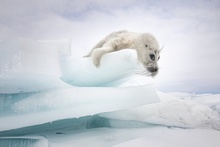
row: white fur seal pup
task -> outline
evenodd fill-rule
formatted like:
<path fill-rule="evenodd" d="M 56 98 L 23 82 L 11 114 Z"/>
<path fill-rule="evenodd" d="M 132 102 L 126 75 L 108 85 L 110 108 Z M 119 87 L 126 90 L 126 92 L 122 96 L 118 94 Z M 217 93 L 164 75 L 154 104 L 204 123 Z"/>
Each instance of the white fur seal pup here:
<path fill-rule="evenodd" d="M 157 74 L 159 67 L 158 69 L 157 61 L 159 60 L 160 56 L 159 54 L 160 52 L 158 43 L 154 36 L 148 33 L 139 33 L 124 31 L 117 31 L 119 32 L 114 32 L 105 37 L 105 38 L 96 44 L 88 54 L 89 55 L 83 56 L 86 57 L 92 57 L 93 64 L 97 67 L 101 66 L 100 65 L 100 61 L 103 55 L 112 52 L 127 48 L 134 49 L 137 51 L 138 58 L 140 62 L 144 65 L 145 69 L 153 76 Z"/>

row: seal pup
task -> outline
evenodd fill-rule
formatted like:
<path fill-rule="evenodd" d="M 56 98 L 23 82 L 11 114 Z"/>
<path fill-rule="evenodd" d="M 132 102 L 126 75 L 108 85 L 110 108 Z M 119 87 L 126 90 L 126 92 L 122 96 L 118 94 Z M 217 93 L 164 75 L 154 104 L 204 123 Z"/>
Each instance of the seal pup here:
<path fill-rule="evenodd" d="M 150 75 L 153 76 L 157 74 L 159 69 L 157 62 L 159 60 L 160 56 L 160 52 L 158 43 L 155 37 L 152 35 L 148 33 L 139 33 L 124 31 L 118 31 L 110 34 L 96 44 L 89 53 L 85 56 L 83 57 L 92 57 L 92 61 L 94 65 L 98 68 L 100 65 L 100 63 L 102 56 L 108 53 L 116 51 L 123 49 L 134 49 L 137 51 L 138 59 L 143 65 L 148 72 L 150 72 Z"/>

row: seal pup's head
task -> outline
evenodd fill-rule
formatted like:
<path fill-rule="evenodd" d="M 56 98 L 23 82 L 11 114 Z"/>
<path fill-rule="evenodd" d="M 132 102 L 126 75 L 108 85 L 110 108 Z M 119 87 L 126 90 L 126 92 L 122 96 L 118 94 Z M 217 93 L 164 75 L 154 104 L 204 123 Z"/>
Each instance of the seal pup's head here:
<path fill-rule="evenodd" d="M 135 40 L 134 44 L 137 51 L 139 60 L 141 61 L 144 66 L 145 69 L 149 72 L 151 76 L 155 76 L 158 72 L 159 68 L 157 62 L 159 60 L 160 56 L 160 52 L 158 43 L 155 37 L 152 35 L 148 33 L 140 33 Z"/>

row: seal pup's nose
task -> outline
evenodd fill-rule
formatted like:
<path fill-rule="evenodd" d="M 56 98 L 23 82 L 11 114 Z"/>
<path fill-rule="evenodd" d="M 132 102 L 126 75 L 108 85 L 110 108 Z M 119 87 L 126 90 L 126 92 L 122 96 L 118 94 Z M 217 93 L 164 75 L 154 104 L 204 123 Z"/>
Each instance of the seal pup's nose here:
<path fill-rule="evenodd" d="M 158 71 L 158 67 L 157 67 L 149 66 L 151 67 L 147 67 L 147 70 L 152 73 L 154 73 Z"/>
<path fill-rule="evenodd" d="M 150 76 L 154 77 L 155 76 L 157 75 L 159 68 L 158 67 L 150 66 L 148 68 L 147 66 L 147 71 L 150 72 Z"/>

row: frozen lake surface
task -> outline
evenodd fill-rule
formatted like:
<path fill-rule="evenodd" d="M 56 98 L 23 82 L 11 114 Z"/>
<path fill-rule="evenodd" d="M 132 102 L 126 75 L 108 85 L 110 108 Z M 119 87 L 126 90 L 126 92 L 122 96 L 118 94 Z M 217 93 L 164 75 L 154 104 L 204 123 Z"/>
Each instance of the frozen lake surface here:
<path fill-rule="evenodd" d="M 137 61 L 137 55 L 134 50 L 128 49 L 108 54 L 103 57 L 100 68 L 96 68 L 92 63 L 90 58 L 74 58 L 70 57 L 69 42 L 65 40 L 56 42 L 36 41 L 25 39 L 16 39 L 0 42 L 0 146 L 9 147 L 50 147 L 92 146 L 101 147 L 115 146 L 120 147 L 125 146 L 174 147 L 192 147 L 196 146 L 203 147 L 218 147 L 220 143 L 220 94 L 214 94 L 165 93 L 155 90 L 152 78 L 138 74 L 144 69 Z"/>

